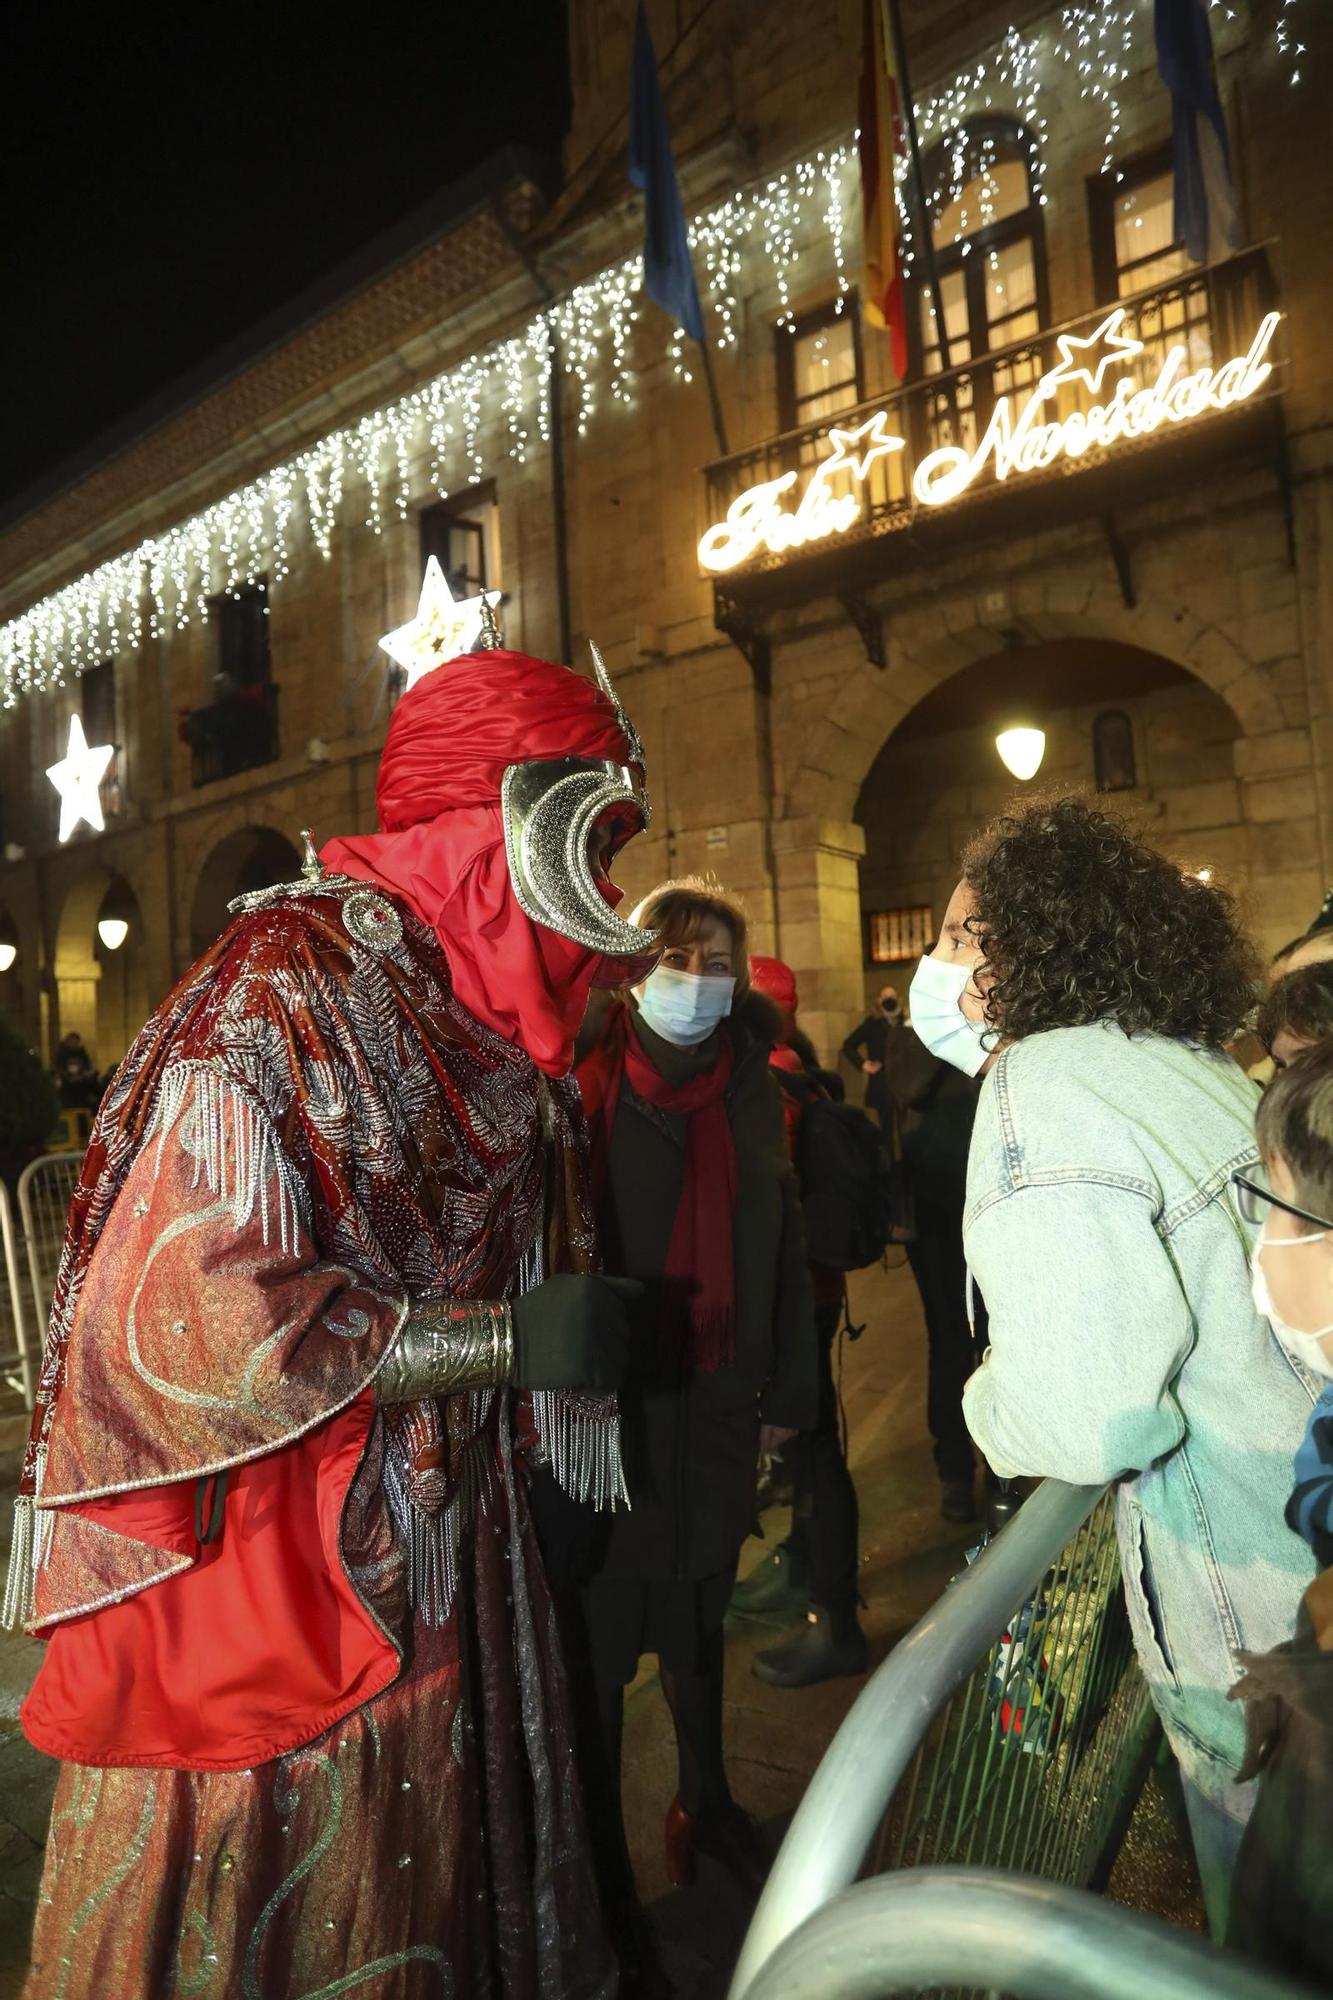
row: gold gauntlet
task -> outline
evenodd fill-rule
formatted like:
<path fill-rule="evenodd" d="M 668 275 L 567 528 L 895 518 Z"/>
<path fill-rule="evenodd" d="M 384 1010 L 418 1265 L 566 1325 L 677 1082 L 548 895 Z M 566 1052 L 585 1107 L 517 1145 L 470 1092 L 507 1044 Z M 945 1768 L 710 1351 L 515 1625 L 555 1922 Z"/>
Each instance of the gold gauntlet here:
<path fill-rule="evenodd" d="M 443 1301 L 420 1306 L 411 1310 L 390 1353 L 374 1379 L 379 1402 L 400 1402 L 506 1385 L 512 1380 L 515 1349 L 511 1308 L 505 1303 Z"/>

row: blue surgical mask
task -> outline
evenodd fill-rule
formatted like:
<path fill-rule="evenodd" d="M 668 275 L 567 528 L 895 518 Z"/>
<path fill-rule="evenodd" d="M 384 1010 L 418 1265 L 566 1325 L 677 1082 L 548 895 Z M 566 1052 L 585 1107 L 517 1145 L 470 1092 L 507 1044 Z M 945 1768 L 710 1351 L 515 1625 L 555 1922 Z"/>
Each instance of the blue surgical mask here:
<path fill-rule="evenodd" d="M 637 992 L 641 1016 L 654 1032 L 677 1047 L 692 1048 L 705 1042 L 731 1010 L 736 981 L 733 976 L 697 975 L 659 966 Z"/>
<path fill-rule="evenodd" d="M 928 956 L 922 958 L 910 988 L 910 1019 L 917 1036 L 930 1052 L 970 1077 L 976 1077 L 988 1059 L 994 1035 L 983 1024 L 969 1019 L 961 1012 L 961 998 L 972 977 L 972 967 L 950 964 Z"/>

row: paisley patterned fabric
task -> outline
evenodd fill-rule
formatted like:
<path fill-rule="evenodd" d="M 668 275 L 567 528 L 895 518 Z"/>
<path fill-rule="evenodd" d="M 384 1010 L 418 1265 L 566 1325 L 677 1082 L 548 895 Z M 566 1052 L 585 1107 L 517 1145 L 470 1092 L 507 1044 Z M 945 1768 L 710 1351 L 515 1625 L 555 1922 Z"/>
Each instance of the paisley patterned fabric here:
<path fill-rule="evenodd" d="M 72 1210 L 24 1480 L 27 1622 L 52 1643 L 24 1716 L 34 1740 L 97 1729 L 100 1685 L 105 1746 L 70 1744 L 57 1796 L 27 1994 L 315 1994 L 593 1996 L 612 1990 L 584 1843 L 558 1654 L 523 1494 L 522 1455 L 545 1452 L 574 1488 L 611 1499 L 621 1490 L 613 1411 L 597 1399 L 479 1394 L 379 1411 L 370 1386 L 410 1303 L 432 1297 L 502 1297 L 545 1270 L 593 1267 L 580 1116 L 570 1091 L 456 1005 L 439 944 L 410 913 L 386 927 L 342 920 L 354 883 L 328 876 L 246 911 L 178 986 L 140 1036 L 104 1100 Z M 223 1535 L 207 1546 L 198 1532 L 216 1493 Z M 187 1674 L 176 1647 L 196 1640 Z"/>

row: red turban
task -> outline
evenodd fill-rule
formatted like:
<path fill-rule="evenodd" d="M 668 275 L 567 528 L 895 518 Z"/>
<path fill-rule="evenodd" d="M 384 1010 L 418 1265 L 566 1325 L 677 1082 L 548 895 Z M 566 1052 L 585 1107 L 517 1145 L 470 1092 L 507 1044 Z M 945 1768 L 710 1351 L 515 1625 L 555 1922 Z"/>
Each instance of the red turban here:
<path fill-rule="evenodd" d="M 498 802 L 504 768 L 514 763 L 576 757 L 628 761 L 629 750 L 610 702 L 595 684 L 569 668 L 499 648 L 462 657 L 424 675 L 400 701 L 392 717 L 380 763 L 376 799 L 381 828 L 388 833 L 429 820 L 447 809 Z"/>
<path fill-rule="evenodd" d="M 516 901 L 508 871 L 500 806 L 502 774 L 509 764 L 574 757 L 629 761 L 630 750 L 609 700 L 594 683 L 570 669 L 502 648 L 461 657 L 427 673 L 400 701 L 390 723 L 376 785 L 381 834 L 330 842 L 321 852 L 327 866 L 397 895 L 436 934 L 448 959 L 456 997 L 477 1019 L 522 1047 L 548 1075 L 567 1075 L 572 1065 L 574 1042 L 593 982 L 613 983 L 626 962 L 606 960 L 526 917 Z"/>

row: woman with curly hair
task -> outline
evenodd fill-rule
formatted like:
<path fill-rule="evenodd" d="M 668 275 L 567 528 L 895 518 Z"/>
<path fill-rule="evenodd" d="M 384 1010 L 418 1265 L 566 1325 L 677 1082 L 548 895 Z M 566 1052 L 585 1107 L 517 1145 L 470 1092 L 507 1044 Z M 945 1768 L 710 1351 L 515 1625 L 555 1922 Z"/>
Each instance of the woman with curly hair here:
<path fill-rule="evenodd" d="M 913 981 L 912 1019 L 922 1040 L 972 1075 L 986 1071 L 970 1156 L 965 1236 L 968 1263 L 990 1311 L 990 1351 L 964 1394 L 967 1425 L 997 1474 L 1118 1484 L 1118 1526 L 1127 1598 L 1139 1658 L 1180 1767 L 1211 1928 L 1222 1935 L 1233 1863 L 1254 1791 L 1236 1780 L 1244 1755 L 1243 1719 L 1226 1695 L 1236 1677 L 1233 1650 L 1264 1651 L 1287 1636 L 1312 1567 L 1309 1552 L 1283 1525 L 1290 1469 L 1314 1396 L 1252 1302 L 1249 1233 L 1230 1197 L 1231 1174 L 1254 1166 L 1256 1090 L 1223 1050 L 1251 1004 L 1251 954 L 1226 893 L 1185 873 L 1091 803 L 1070 798 L 1021 804 L 969 846 L 938 946 Z"/>

